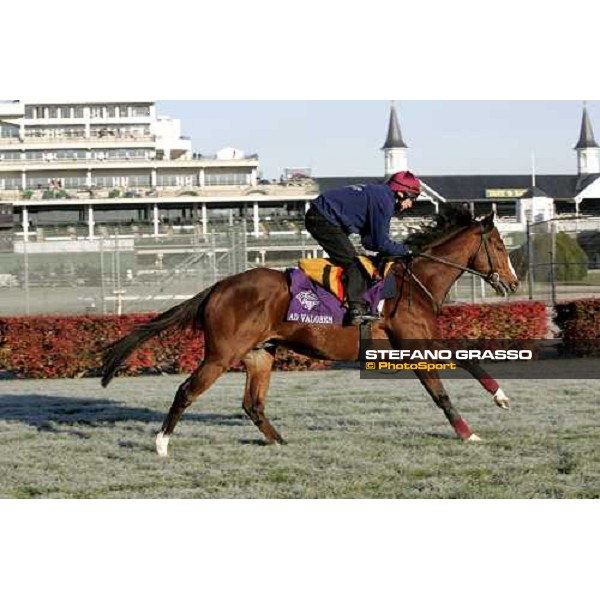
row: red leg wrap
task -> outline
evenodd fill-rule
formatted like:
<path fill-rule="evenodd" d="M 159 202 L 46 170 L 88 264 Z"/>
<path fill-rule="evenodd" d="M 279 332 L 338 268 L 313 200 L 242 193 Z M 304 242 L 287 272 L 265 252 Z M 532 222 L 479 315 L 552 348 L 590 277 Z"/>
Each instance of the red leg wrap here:
<path fill-rule="evenodd" d="M 479 381 L 486 391 L 488 391 L 491 395 L 495 394 L 500 387 L 496 380 L 492 378 L 481 378 Z"/>
<path fill-rule="evenodd" d="M 461 439 L 466 440 L 471 436 L 472 432 L 468 424 L 463 419 L 459 417 L 459 418 L 455 420 L 452 424 L 457 434 Z"/>

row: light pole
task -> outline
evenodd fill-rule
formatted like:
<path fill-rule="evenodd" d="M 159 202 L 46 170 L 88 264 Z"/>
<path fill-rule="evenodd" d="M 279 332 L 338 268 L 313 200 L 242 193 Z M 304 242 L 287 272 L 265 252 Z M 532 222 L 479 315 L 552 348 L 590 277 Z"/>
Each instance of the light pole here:
<path fill-rule="evenodd" d="M 527 271 L 528 293 L 529 300 L 533 300 L 533 286 L 534 282 L 533 277 L 533 268 L 534 263 L 533 258 L 533 249 L 531 237 L 531 221 L 528 217 L 526 227 L 527 253 L 527 263 L 528 267 Z"/>
<path fill-rule="evenodd" d="M 551 224 L 551 245 L 549 255 L 550 253 L 550 273 L 551 293 L 552 303 L 555 307 L 557 303 L 556 290 L 556 280 L 555 267 L 556 245 L 556 225 L 553 221 Z"/>

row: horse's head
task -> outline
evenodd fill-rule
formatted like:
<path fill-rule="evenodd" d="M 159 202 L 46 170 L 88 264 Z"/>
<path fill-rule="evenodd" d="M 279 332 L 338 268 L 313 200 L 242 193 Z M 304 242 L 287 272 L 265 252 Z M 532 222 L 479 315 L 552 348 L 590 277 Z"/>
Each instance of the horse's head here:
<path fill-rule="evenodd" d="M 473 224 L 474 231 L 480 238 L 477 249 L 471 258 L 468 266 L 481 274 L 497 293 L 505 296 L 516 291 L 519 284 L 518 279 L 501 236 L 494 222 L 494 212 Z"/>
<path fill-rule="evenodd" d="M 419 262 L 415 269 L 418 270 L 423 263 L 424 269 L 428 269 L 431 261 L 447 265 L 465 271 L 481 275 L 495 290 L 499 294 L 515 293 L 519 283 L 501 236 L 495 225 L 493 213 L 479 220 L 475 219 L 467 206 L 444 205 L 431 223 L 406 237 L 406 243 L 414 249 L 416 254 L 427 259 L 424 263 Z M 434 279 L 439 274 L 434 270 Z M 456 276 L 456 270 L 451 271 Z"/>

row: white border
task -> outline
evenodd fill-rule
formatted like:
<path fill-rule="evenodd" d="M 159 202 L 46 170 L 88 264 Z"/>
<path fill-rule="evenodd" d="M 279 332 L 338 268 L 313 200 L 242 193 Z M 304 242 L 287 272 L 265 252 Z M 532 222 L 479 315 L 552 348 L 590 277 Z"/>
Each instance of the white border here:
<path fill-rule="evenodd" d="M 600 531 L 593 501 L 409 501 L 254 501 L 1 501 L 4 524 L 0 559 L 3 566 L 3 597 L 10 598 L 173 598 L 192 596 L 206 598 L 264 598 L 270 596 L 286 598 L 460 598 L 478 596 L 489 598 L 587 598 L 596 587 L 594 543 Z"/>
<path fill-rule="evenodd" d="M 158 597 L 252 597 L 319 598 L 458 597 L 482 595 L 488 598 L 589 597 L 595 571 L 593 545 L 599 536 L 594 502 L 429 502 L 385 501 L 275 502 L 1 501 L 3 593 L 7 598 Z M 584 1 L 569 7 L 510 0 L 501 3 L 420 1 L 416 6 L 373 0 L 367 6 L 309 1 L 285 5 L 262 1 L 194 4 L 177 0 L 156 7 L 110 0 L 90 6 L 72 1 L 58 0 L 52 3 L 11 5 L 2 30 L 3 79 L 2 96 L 84 95 L 100 99 L 118 95 L 173 99 L 598 99 L 597 48 L 590 21 L 595 3 Z"/>

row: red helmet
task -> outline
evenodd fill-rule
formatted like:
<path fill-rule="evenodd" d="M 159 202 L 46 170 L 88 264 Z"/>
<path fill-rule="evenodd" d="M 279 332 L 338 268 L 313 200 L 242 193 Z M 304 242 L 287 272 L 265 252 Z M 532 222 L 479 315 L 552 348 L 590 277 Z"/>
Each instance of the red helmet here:
<path fill-rule="evenodd" d="M 416 197 L 421 193 L 421 181 L 413 175 L 410 171 L 400 171 L 391 176 L 387 183 L 391 190 L 395 192 L 403 192 Z"/>

